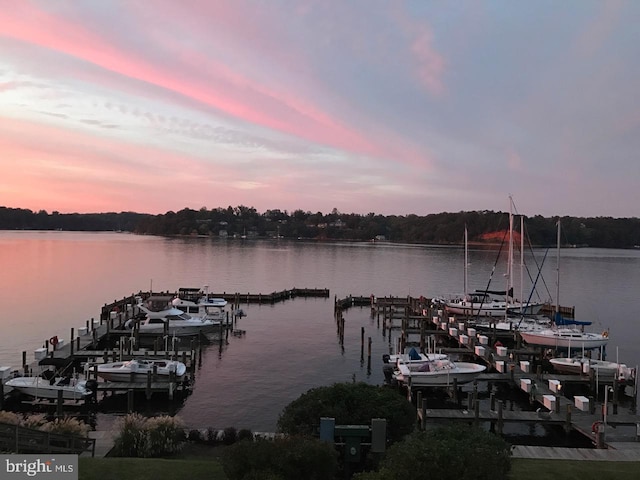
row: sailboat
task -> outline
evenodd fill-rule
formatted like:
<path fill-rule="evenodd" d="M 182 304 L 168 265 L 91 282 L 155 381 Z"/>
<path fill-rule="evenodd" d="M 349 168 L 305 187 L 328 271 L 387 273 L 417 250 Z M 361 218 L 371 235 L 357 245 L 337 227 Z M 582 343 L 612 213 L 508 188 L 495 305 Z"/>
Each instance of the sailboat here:
<path fill-rule="evenodd" d="M 557 277 L 556 310 L 553 324 L 550 328 L 537 331 L 522 331 L 521 335 L 523 339 L 527 344 L 558 349 L 576 350 L 580 349 L 589 350 L 604 347 L 608 342 L 608 330 L 599 334 L 586 332 L 576 326 L 577 325 L 585 326 L 592 322 L 582 322 L 565 319 L 561 316 L 559 305 L 560 263 L 560 234 L 561 228 L 559 219 L 557 225 Z M 569 326 L 572 322 L 574 326 Z"/>
<path fill-rule="evenodd" d="M 521 302 L 514 299 L 512 274 L 513 266 L 513 225 L 512 200 L 510 196 L 509 226 L 509 249 L 507 265 L 507 287 L 504 291 L 484 290 L 476 290 L 470 294 L 467 290 L 468 242 L 468 232 L 465 224 L 464 237 L 465 255 L 464 294 L 444 301 L 445 308 L 449 313 L 474 317 L 490 317 L 505 318 L 507 314 L 536 315 L 542 310 L 543 303 Z M 504 298 L 495 298 L 499 296 Z"/>

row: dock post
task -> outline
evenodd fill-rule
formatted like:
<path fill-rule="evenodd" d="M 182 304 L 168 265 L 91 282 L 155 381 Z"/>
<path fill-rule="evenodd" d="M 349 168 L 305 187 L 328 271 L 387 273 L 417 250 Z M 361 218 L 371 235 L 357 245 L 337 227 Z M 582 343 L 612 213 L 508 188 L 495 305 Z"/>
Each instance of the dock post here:
<path fill-rule="evenodd" d="M 70 339 L 69 346 L 70 344 L 70 355 L 73 355 L 74 353 L 74 328 L 71 328 Z"/>
<path fill-rule="evenodd" d="M 422 405 L 423 393 L 420 389 L 417 393 L 416 403 L 417 417 L 418 421 L 419 419 L 419 423 L 418 427 L 422 429 L 423 422 L 422 409 L 421 411 Z"/>
<path fill-rule="evenodd" d="M 134 409 L 134 390 L 132 389 L 128 389 L 127 394 L 127 413 L 132 413 Z"/>
<path fill-rule="evenodd" d="M 498 421 L 497 425 L 498 431 L 498 435 L 502 435 L 503 429 L 503 403 L 501 400 L 498 404 Z"/>
<path fill-rule="evenodd" d="M 149 400 L 151 399 L 151 392 L 152 376 L 154 376 L 157 371 L 157 366 L 154 365 L 154 374 L 150 371 L 147 372 L 146 391 L 145 389 L 146 395 L 146 399 Z"/>
<path fill-rule="evenodd" d="M 618 412 L 618 396 L 619 388 L 614 379 L 613 386 L 613 402 L 612 400 L 613 406 L 613 412 L 612 412 L 615 416 Z"/>
<path fill-rule="evenodd" d="M 460 406 L 460 393 L 458 389 L 457 379 L 454 376 L 453 383 L 453 400 L 456 405 Z"/>
<path fill-rule="evenodd" d="M 365 360 L 364 359 L 364 346 L 365 328 L 363 327 L 361 327 L 361 361 Z"/>
<path fill-rule="evenodd" d="M 27 353 L 28 352 L 24 351 L 22 353 L 22 362 L 23 370 L 26 377 L 28 374 L 28 367 L 29 369 L 27 362 Z"/>
<path fill-rule="evenodd" d="M 473 396 L 474 406 L 474 411 L 475 425 L 477 426 L 479 422 L 479 408 L 480 402 L 478 401 L 478 397 L 477 386 L 474 386 Z"/>
<path fill-rule="evenodd" d="M 566 418 L 565 425 L 565 431 L 568 435 L 569 434 L 571 430 L 571 422 L 572 406 L 571 404 L 567 404 Z"/>
<path fill-rule="evenodd" d="M 0 379 L 0 411 L 4 409 L 4 385 L 2 381 Z"/>
<path fill-rule="evenodd" d="M 58 390 L 57 395 L 56 411 L 56 415 L 58 418 L 62 418 L 63 414 L 63 390 Z"/>
<path fill-rule="evenodd" d="M 496 402 L 495 393 L 493 392 L 491 392 L 490 397 L 490 409 L 491 411 L 495 411 L 496 409 Z"/>

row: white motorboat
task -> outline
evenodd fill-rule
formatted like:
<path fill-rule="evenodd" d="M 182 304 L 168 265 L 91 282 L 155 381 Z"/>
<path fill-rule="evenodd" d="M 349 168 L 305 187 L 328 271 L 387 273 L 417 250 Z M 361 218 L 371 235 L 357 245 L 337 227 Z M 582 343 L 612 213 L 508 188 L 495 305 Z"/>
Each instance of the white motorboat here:
<path fill-rule="evenodd" d="M 149 372 L 151 372 L 153 381 L 163 382 L 167 382 L 173 379 L 177 381 L 181 380 L 184 376 L 186 372 L 186 366 L 183 362 L 163 359 L 133 359 L 127 361 L 107 363 L 97 365 L 97 375 L 107 381 L 120 382 L 146 382 L 148 377 Z"/>
<path fill-rule="evenodd" d="M 448 358 L 448 355 L 440 353 L 424 353 L 418 352 L 415 348 L 411 348 L 407 353 L 387 354 L 383 355 L 383 363 L 391 365 L 397 365 L 398 363 L 411 364 L 418 364 L 438 360 L 443 360 Z"/>
<path fill-rule="evenodd" d="M 454 362 L 449 359 L 441 359 L 428 362 L 411 364 L 398 363 L 393 375 L 393 378 L 397 381 L 411 387 L 439 387 L 452 385 L 454 381 L 458 384 L 463 384 L 473 381 L 478 375 L 486 370 L 485 366 L 480 364 L 464 362 Z"/>
<path fill-rule="evenodd" d="M 87 388 L 85 380 L 77 380 L 72 377 L 65 377 L 55 376 L 51 378 L 45 378 L 42 376 L 23 376 L 12 378 L 4 384 L 26 395 L 39 399 L 57 399 L 60 391 L 61 391 L 64 400 L 80 400 L 94 393 Z"/>
<path fill-rule="evenodd" d="M 614 379 L 621 382 L 634 380 L 636 372 L 635 369 L 619 363 L 589 358 L 584 356 L 578 356 L 567 358 L 553 358 L 549 361 L 558 372 L 576 374 L 587 374 L 591 369 L 600 379 Z"/>
<path fill-rule="evenodd" d="M 172 300 L 172 305 L 186 313 L 205 320 L 210 320 L 218 324 L 227 320 L 227 314 L 226 307 L 228 302 L 224 298 L 214 297 L 208 293 L 208 288 L 205 286 L 204 290 L 193 288 L 180 288 L 178 292 L 178 296 Z"/>
<path fill-rule="evenodd" d="M 520 333 L 524 341 L 531 346 L 537 346 L 561 349 L 588 350 L 599 348 L 608 344 L 608 332 L 604 332 L 600 334 L 587 332 L 583 332 L 579 329 L 575 328 L 549 328 L 538 331 L 521 331 Z"/>
<path fill-rule="evenodd" d="M 198 317 L 194 317 L 173 306 L 172 303 L 173 297 L 169 296 L 151 296 L 145 302 L 139 301 L 137 306 L 145 315 L 143 319 L 138 320 L 134 319 L 128 320 L 125 324 L 126 327 L 132 329 L 136 326 L 141 333 L 146 333 L 163 334 L 177 336 L 181 336 L 196 335 L 202 332 L 212 331 L 219 323 L 209 319 L 205 319 Z"/>

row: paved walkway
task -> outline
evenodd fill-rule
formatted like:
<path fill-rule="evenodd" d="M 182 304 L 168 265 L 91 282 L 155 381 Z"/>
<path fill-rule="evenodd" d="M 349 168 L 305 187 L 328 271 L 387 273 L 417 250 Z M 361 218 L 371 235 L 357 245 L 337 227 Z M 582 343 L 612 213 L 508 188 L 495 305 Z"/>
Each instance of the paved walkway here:
<path fill-rule="evenodd" d="M 633 461 L 640 462 L 640 443 L 623 442 L 625 443 L 620 445 L 614 444 L 610 444 L 611 448 L 605 449 L 573 448 L 516 445 L 512 447 L 513 458 L 549 459 L 574 460 L 607 461 Z"/>
<path fill-rule="evenodd" d="M 112 431 L 89 431 L 89 437 L 95 439 L 95 457 L 105 457 L 113 447 L 113 439 L 116 433 Z M 84 457 L 91 457 L 91 452 L 84 452 L 79 456 Z"/>

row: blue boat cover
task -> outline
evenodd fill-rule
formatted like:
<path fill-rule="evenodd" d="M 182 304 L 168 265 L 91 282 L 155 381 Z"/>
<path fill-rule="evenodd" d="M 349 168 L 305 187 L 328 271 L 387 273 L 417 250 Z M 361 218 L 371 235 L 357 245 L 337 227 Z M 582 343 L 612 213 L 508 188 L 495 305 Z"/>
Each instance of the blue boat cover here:
<path fill-rule="evenodd" d="M 409 352 L 409 359 L 412 360 L 418 360 L 421 358 L 419 353 L 415 348 L 411 348 L 411 349 Z"/>

